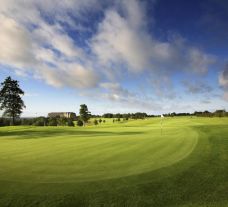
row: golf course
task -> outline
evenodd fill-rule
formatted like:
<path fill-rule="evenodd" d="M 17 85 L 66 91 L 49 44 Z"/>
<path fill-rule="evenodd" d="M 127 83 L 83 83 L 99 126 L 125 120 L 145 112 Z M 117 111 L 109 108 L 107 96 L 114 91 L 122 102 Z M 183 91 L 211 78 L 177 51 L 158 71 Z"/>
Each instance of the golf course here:
<path fill-rule="evenodd" d="M 160 118 L 150 118 L 143 120 L 131 120 L 121 123 L 112 123 L 111 119 L 97 126 L 73 127 L 46 127 L 26 126 L 0 127 L 0 207 L 29 206 L 50 207 L 76 206 L 85 207 L 89 206 L 116 207 L 152 206 L 189 207 L 209 207 L 228 206 L 228 118 L 171 117 L 163 119 L 162 128 Z"/>

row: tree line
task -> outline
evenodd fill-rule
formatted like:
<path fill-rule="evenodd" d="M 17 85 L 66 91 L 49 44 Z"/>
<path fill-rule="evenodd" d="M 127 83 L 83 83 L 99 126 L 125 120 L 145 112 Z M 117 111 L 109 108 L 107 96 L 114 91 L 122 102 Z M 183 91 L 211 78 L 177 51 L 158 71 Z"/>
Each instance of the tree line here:
<path fill-rule="evenodd" d="M 115 114 L 111 113 L 106 113 L 102 115 L 102 117 L 107 118 L 115 118 L 119 119 L 117 118 L 130 119 L 145 119 L 147 117 L 154 117 L 154 115 L 148 115 L 147 113 L 141 112 L 137 112 L 135 113 L 122 113 L 124 114 L 118 113 Z"/>
<path fill-rule="evenodd" d="M 222 109 L 224 110 L 217 110 L 213 112 L 210 112 L 206 110 L 207 111 L 196 111 L 193 113 L 177 113 L 173 112 L 173 113 L 164 114 L 165 117 L 169 117 L 182 116 L 190 116 L 205 117 L 228 117 L 228 112 L 225 111 L 227 110 Z"/>

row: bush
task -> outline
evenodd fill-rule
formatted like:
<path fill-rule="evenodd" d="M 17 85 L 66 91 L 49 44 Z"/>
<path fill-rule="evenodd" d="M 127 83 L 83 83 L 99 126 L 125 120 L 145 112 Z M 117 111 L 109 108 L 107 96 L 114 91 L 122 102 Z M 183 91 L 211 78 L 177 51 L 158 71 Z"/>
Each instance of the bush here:
<path fill-rule="evenodd" d="M 0 118 L 0 127 L 3 126 L 10 126 L 11 121 L 9 120 L 11 119 L 5 118 Z"/>
<path fill-rule="evenodd" d="M 68 119 L 67 122 L 67 126 L 74 127 L 75 125 L 72 119 Z"/>
<path fill-rule="evenodd" d="M 14 125 L 17 126 L 21 125 L 21 119 L 17 118 L 19 119 L 17 119 L 14 121 Z M 12 125 L 12 124 L 11 123 L 11 125 Z"/>
<path fill-rule="evenodd" d="M 94 125 L 98 125 L 98 122 L 96 118 L 94 121 Z"/>
<path fill-rule="evenodd" d="M 45 117 L 40 117 L 33 119 L 33 125 L 36 126 L 45 126 L 47 123 L 47 121 Z"/>
<path fill-rule="evenodd" d="M 52 117 L 48 119 L 48 121 L 47 125 L 50 126 L 57 126 L 57 119 L 53 117 Z"/>
<path fill-rule="evenodd" d="M 34 123 L 34 119 L 30 118 L 25 118 L 21 119 L 21 125 L 28 125 L 26 126 L 31 125 Z"/>
<path fill-rule="evenodd" d="M 79 119 L 77 122 L 77 126 L 83 126 L 83 122 Z"/>
<path fill-rule="evenodd" d="M 58 126 L 68 126 L 68 119 L 64 117 L 59 117 L 58 119 L 57 117 Z"/>

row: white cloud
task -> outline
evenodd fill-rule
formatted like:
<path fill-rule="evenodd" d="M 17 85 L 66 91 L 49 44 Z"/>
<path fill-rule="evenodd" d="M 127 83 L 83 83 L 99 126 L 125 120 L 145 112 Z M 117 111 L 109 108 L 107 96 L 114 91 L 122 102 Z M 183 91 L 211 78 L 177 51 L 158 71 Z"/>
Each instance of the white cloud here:
<path fill-rule="evenodd" d="M 149 55 L 146 51 L 150 50 L 150 37 L 146 33 L 138 31 L 138 28 L 133 27 L 128 21 L 128 20 L 122 17 L 114 10 L 110 10 L 106 12 L 104 21 L 99 25 L 99 29 L 97 35 L 93 37 L 92 42 L 92 51 L 95 53 L 102 63 L 106 65 L 110 63 L 117 63 L 119 64 L 126 63 L 129 69 L 129 70 L 137 72 L 138 71 L 142 71 L 144 68 L 149 66 Z"/>
<path fill-rule="evenodd" d="M 220 86 L 224 89 L 224 100 L 228 101 L 228 64 L 226 64 L 223 71 L 220 73 L 219 78 L 219 82 Z"/>
<path fill-rule="evenodd" d="M 75 63 L 70 64 L 66 63 L 63 63 L 59 65 L 63 68 L 65 69 L 52 68 L 44 67 L 40 68 L 40 77 L 45 80 L 48 84 L 57 87 L 63 87 L 65 86 L 75 88 L 91 88 L 96 87 L 99 78 L 92 69 L 90 69 L 86 68 L 79 64 Z"/>
<path fill-rule="evenodd" d="M 203 52 L 196 48 L 191 48 L 189 51 L 189 57 L 190 57 L 189 61 L 190 65 L 193 70 L 194 71 L 202 73 L 206 73 L 208 71 L 208 67 L 215 62 L 215 58 L 214 56 L 203 53 Z"/>
<path fill-rule="evenodd" d="M 1 4 L 0 11 L 2 13 L 10 16 L 23 23 L 28 22 L 39 23 L 40 19 L 40 15 L 42 11 L 45 15 L 53 18 L 53 20 L 61 18 L 63 22 L 65 16 L 68 21 L 69 17 L 69 16 L 66 14 L 70 12 L 72 16 L 79 16 L 86 10 L 90 8 L 97 9 L 101 8 L 100 7 L 100 3 L 96 0 L 61 0 L 63 1 L 55 0 L 31 0 L 27 1 L 21 0 L 14 1 L 16 0 L 1 0 Z"/>
<path fill-rule="evenodd" d="M 152 33 L 148 31 L 148 20 L 144 3 L 138 0 L 109 2 L 110 6 L 104 12 L 104 18 L 99 23 L 95 34 L 91 34 L 90 38 L 86 39 L 83 46 L 78 44 L 80 32 L 74 33 L 80 26 L 80 19 L 85 19 L 85 11 L 96 10 L 102 11 L 103 1 L 95 0 L 66 0 L 62 1 L 54 0 L 27 1 L 21 0 L 2 0 L 0 10 L 0 19 L 1 23 L 0 30 L 0 64 L 12 66 L 17 74 L 32 74 L 32 76 L 43 80 L 48 84 L 57 87 L 68 87 L 81 89 L 98 87 L 106 92 L 102 94 L 108 99 L 113 100 L 123 103 L 130 103 L 133 105 L 150 107 L 156 105 L 152 100 L 145 101 L 135 93 L 124 88 L 118 81 L 119 77 L 126 80 L 126 67 L 129 73 L 137 76 L 144 73 L 153 81 L 156 94 L 160 95 L 165 94 L 166 97 L 175 98 L 175 94 L 172 90 L 171 76 L 174 72 L 178 71 L 198 73 L 205 73 L 214 61 L 214 57 L 195 47 L 191 47 L 183 38 L 175 36 L 167 41 L 158 40 Z M 70 35 L 66 29 L 66 26 L 73 30 Z"/>
<path fill-rule="evenodd" d="M 40 24 L 38 28 L 34 30 L 32 34 L 41 46 L 43 45 L 51 47 L 51 49 L 54 49 L 58 51 L 63 55 L 68 58 L 79 57 L 81 56 L 83 52 L 80 48 L 75 46 L 74 41 L 66 34 L 61 26 L 57 24 L 53 26 L 43 22 L 44 23 Z"/>
<path fill-rule="evenodd" d="M 4 46 L 0 48 L 0 64 L 12 67 L 18 75 L 22 75 L 31 74 L 35 77 L 42 79 L 52 86 L 59 87 L 88 88 L 96 86 L 98 79 L 98 75 L 91 66 L 91 62 L 82 49 L 76 45 L 73 39 L 67 34 L 62 26 L 57 22 L 53 24 L 47 23 L 46 20 L 41 17 L 41 12 L 46 12 L 54 17 L 56 13 L 52 14 L 50 10 L 55 11 L 60 15 L 63 15 L 68 9 L 72 9 L 75 5 L 78 11 L 88 6 L 92 6 L 88 3 L 96 2 L 93 0 L 88 0 L 83 3 L 79 3 L 82 1 L 65 1 L 65 2 L 53 4 L 53 1 L 48 2 L 40 1 L 39 2 L 35 1 L 25 2 L 20 0 L 16 2 L 10 0 L 1 2 L 0 15 L 1 26 L 0 29 L 0 44 Z"/>
<path fill-rule="evenodd" d="M 107 97 L 110 97 L 112 100 L 112 98 L 116 100 L 124 99 L 135 98 L 136 94 L 130 92 L 126 89 L 123 88 L 119 83 L 115 83 L 105 82 L 100 84 L 101 88 L 105 89 L 108 94 L 112 95 Z"/>
<path fill-rule="evenodd" d="M 223 71 L 222 72 L 221 74 L 220 72 L 219 79 L 219 83 L 223 88 L 228 89 L 228 65 L 227 63 Z"/>
<path fill-rule="evenodd" d="M 0 29 L 0 62 L 3 64 L 13 65 L 14 66 L 21 69 L 24 69 L 30 66 L 36 62 L 33 52 L 33 46 L 31 38 L 29 33 L 19 24 L 14 20 L 10 18 L 5 17 L 5 16 L 0 14 L 0 20 L 1 24 Z"/>
<path fill-rule="evenodd" d="M 160 41 L 153 37 L 150 32 L 148 32 L 147 27 L 145 13 L 139 1 L 134 0 L 132 1 L 123 1 L 119 6 L 125 11 L 125 15 L 122 15 L 117 9 L 113 9 L 106 11 L 104 20 L 99 25 L 97 34 L 92 39 L 91 44 L 92 50 L 104 66 L 105 65 L 114 65 L 114 69 L 118 65 L 124 65 L 132 72 L 141 72 L 145 70 L 150 70 L 154 71 L 159 70 L 177 70 L 200 73 L 206 73 L 210 65 L 215 62 L 215 58 L 211 55 L 205 53 L 198 48 L 189 46 L 183 38 L 179 37 L 172 38 L 168 41 Z"/>
<path fill-rule="evenodd" d="M 183 84 L 186 89 L 187 92 L 193 94 L 208 94 L 212 92 L 213 88 L 209 85 L 206 83 L 202 81 L 191 81 L 185 80 L 181 82 L 183 83 Z"/>

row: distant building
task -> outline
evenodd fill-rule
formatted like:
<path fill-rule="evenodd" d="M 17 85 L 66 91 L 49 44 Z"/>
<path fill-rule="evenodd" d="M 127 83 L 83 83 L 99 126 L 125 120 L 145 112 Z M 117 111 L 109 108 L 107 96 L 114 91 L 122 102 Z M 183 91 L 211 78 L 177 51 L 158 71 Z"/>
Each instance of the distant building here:
<path fill-rule="evenodd" d="M 51 118 L 56 117 L 54 118 L 58 117 L 62 117 L 75 119 L 76 118 L 76 114 L 73 112 L 50 112 L 52 113 L 48 113 L 48 117 L 53 117 Z"/>

